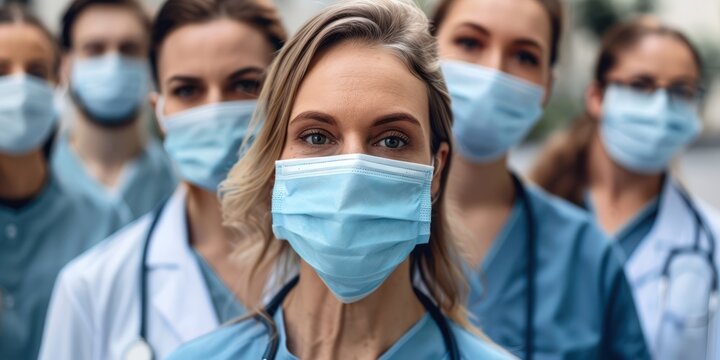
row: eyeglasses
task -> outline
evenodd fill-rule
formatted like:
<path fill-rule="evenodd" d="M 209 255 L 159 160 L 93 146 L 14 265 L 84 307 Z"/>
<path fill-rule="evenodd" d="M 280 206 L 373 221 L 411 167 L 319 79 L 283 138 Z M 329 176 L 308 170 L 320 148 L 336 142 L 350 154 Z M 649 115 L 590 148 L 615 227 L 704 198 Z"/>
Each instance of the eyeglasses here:
<path fill-rule="evenodd" d="M 661 87 L 653 81 L 645 80 L 632 80 L 628 81 L 618 80 L 611 80 L 608 85 L 615 85 L 630 89 L 644 94 L 651 95 L 660 90 L 666 90 L 668 93 L 671 99 L 686 102 L 701 102 L 705 95 L 705 90 L 701 85 L 681 84 L 675 84 L 668 87 Z"/>

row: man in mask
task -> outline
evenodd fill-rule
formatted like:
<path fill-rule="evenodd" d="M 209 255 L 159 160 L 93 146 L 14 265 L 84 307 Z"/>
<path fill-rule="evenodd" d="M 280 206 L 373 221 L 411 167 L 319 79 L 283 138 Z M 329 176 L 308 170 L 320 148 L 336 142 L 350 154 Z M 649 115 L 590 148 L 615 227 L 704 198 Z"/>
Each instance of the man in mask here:
<path fill-rule="evenodd" d="M 147 133 L 147 122 L 143 121 L 143 111 L 150 85 L 148 58 L 150 21 L 141 5 L 135 0 L 75 0 L 69 6 L 62 19 L 61 45 L 64 51 L 63 74 L 75 111 L 68 130 L 59 137 L 53 158 L 53 165 L 61 181 L 81 188 L 100 198 L 113 203 L 130 221 L 150 211 L 170 195 L 177 184 L 172 169 L 159 143 Z"/>

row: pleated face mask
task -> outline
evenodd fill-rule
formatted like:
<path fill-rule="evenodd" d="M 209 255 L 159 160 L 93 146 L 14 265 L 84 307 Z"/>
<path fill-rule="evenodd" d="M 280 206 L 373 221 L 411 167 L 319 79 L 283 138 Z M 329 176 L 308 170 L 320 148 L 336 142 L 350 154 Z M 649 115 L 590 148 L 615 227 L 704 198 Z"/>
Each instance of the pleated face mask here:
<path fill-rule="evenodd" d="M 0 76 L 0 152 L 16 155 L 21 155 L 39 149 L 50 136 L 55 125 L 57 118 L 54 106 L 54 91 L 45 80 L 26 75 Z"/>
<path fill-rule="evenodd" d="M 278 239 L 287 240 L 298 255 L 313 268 L 332 293 L 343 303 L 352 303 L 364 298 L 376 290 L 409 255 L 417 245 L 429 243 L 432 206 L 430 193 L 434 167 L 359 154 L 277 161 L 272 201 L 273 232 Z"/>
<path fill-rule="evenodd" d="M 452 100 L 452 108 L 454 120 L 453 132 L 460 154 L 474 163 L 488 163 L 498 159 L 508 152 L 510 148 L 518 144 L 525 138 L 540 119 L 543 111 L 542 104 L 545 91 L 539 86 L 497 70 L 463 62 L 443 61 L 442 68 Z"/>
<path fill-rule="evenodd" d="M 198 107 L 165 117 L 162 113 L 165 101 L 161 98 L 158 102 L 157 115 L 166 132 L 164 146 L 168 154 L 175 164 L 183 179 L 210 192 L 217 192 L 219 184 L 226 178 L 230 170 L 239 159 L 242 144 L 248 132 L 248 128 L 257 104 L 256 100 L 223 102 Z"/>
<path fill-rule="evenodd" d="M 677 155 L 700 134 L 702 127 L 698 112 L 697 105 L 689 101 L 684 101 L 671 97 L 667 90 L 658 90 L 651 94 L 643 93 L 623 86 L 613 85 L 606 90 L 603 106 L 603 113 L 600 129 L 601 138 L 606 151 L 616 163 L 629 170 L 645 174 L 656 174 L 665 170 L 673 157 Z"/>

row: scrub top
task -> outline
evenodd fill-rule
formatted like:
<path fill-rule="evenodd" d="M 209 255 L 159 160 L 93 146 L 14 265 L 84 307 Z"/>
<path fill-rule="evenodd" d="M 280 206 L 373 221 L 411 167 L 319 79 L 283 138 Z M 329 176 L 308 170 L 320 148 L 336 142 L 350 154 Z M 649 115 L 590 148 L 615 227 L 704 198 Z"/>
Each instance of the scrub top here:
<path fill-rule="evenodd" d="M 234 294 L 217 275 L 214 270 L 197 251 L 193 249 L 193 253 L 198 263 L 208 289 L 209 294 L 219 322 L 221 324 L 237 318 L 245 313 L 244 307 L 237 299 Z"/>
<path fill-rule="evenodd" d="M 0 359 L 36 359 L 40 345 L 47 307 L 57 274 L 65 264 L 101 240 L 119 226 L 120 218 L 112 207 L 101 204 L 86 195 L 65 187 L 51 175 L 45 188 L 37 198 L 30 203 L 16 210 L 0 206 Z"/>
<path fill-rule="evenodd" d="M 243 321 L 225 326 L 214 332 L 184 345 L 168 357 L 168 360 L 177 360 L 212 359 L 217 360 L 228 359 L 261 359 L 269 343 L 269 336 L 266 327 L 255 319 L 251 318 Z M 419 321 L 389 349 L 381 356 L 380 360 L 430 359 L 434 360 L 441 359 L 445 360 L 449 358 L 441 333 L 431 316 L 427 314 Z M 465 360 L 486 359 L 512 359 L 510 355 L 470 333 L 453 323 L 449 323 L 461 354 L 461 358 Z M 274 317 L 278 332 L 279 345 L 276 359 L 281 360 L 299 359 L 288 350 L 282 309 L 278 309 Z"/>
<path fill-rule="evenodd" d="M 553 197 L 534 187 L 526 187 L 535 227 L 537 253 L 534 275 L 535 285 L 533 325 L 534 329 L 534 359 L 604 359 L 608 358 L 645 359 L 649 357 L 631 292 L 624 273 L 619 250 L 615 249 L 592 221 L 589 214 L 563 200 Z M 524 358 L 527 304 L 529 297 L 527 290 L 527 241 L 529 220 L 519 196 L 509 219 L 478 270 L 472 270 L 468 277 L 472 289 L 468 306 L 477 325 L 485 331 L 490 338 L 517 356 Z"/>
<path fill-rule="evenodd" d="M 623 251 L 625 258 L 629 258 L 642 241 L 649 235 L 655 224 L 659 211 L 659 199 L 653 200 L 641 210 L 612 237 L 616 240 Z"/>
<path fill-rule="evenodd" d="M 90 176 L 86 170 L 84 165 L 69 144 L 68 133 L 59 136 L 52 158 L 52 166 L 60 181 L 88 192 L 99 200 L 108 202 L 117 207 L 119 212 L 125 217 L 123 225 L 128 223 L 153 210 L 173 193 L 177 186 L 178 181 L 170 161 L 166 155 L 162 146 L 157 140 L 152 139 L 148 141 L 146 148 L 142 154 L 126 166 L 115 189 L 109 189 Z"/>

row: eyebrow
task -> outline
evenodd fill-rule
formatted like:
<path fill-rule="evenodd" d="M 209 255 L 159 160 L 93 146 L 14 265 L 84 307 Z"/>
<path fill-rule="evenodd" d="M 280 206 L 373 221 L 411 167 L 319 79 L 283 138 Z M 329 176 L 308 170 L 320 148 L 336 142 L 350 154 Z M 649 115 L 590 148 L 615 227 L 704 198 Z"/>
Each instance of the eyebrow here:
<path fill-rule="evenodd" d="M 395 113 L 383 116 L 377 120 L 373 125 L 374 127 L 385 125 L 390 123 L 402 121 L 411 123 L 421 128 L 420 122 L 413 116 L 407 113 L 399 112 L 400 113 Z"/>
<path fill-rule="evenodd" d="M 263 73 L 262 69 L 255 67 L 248 67 L 237 70 L 227 77 L 228 79 L 232 79 L 240 77 L 249 73 Z M 195 82 L 200 81 L 200 77 L 188 75 L 174 75 L 167 80 L 166 83 L 170 83 L 175 81 L 180 82 Z"/>
<path fill-rule="evenodd" d="M 335 125 L 336 123 L 335 118 L 328 114 L 316 111 L 307 111 L 298 115 L 289 122 L 291 123 L 298 120 L 304 119 L 315 120 L 325 123 L 329 125 Z"/>
<path fill-rule="evenodd" d="M 480 25 L 470 22 L 465 22 L 463 23 L 462 23 L 456 27 L 456 30 L 461 28 L 464 27 L 469 27 L 476 31 L 480 32 L 484 34 L 489 35 L 490 33 L 486 28 Z"/>
<path fill-rule="evenodd" d="M 227 77 L 227 78 L 231 79 L 233 78 L 237 78 L 250 73 L 260 74 L 264 73 L 264 70 L 260 68 L 254 67 L 246 67 L 238 70 L 237 70 Z"/>

